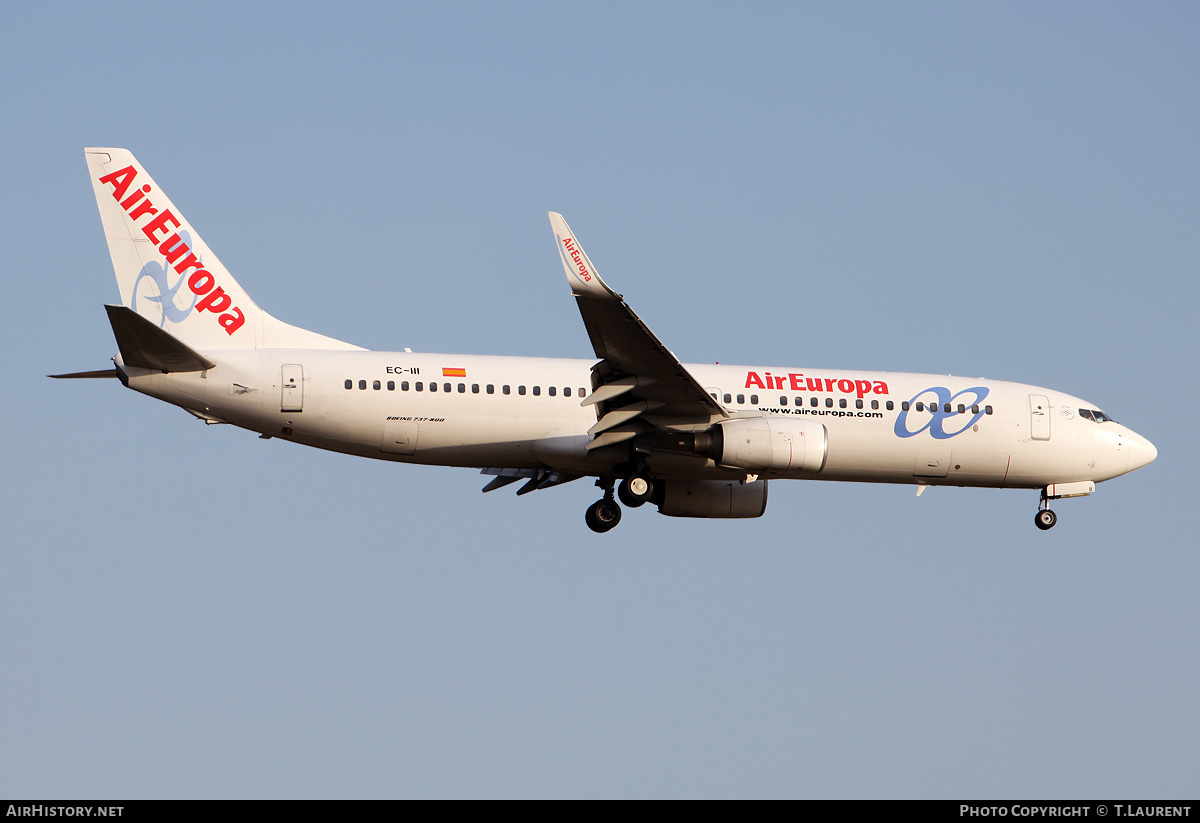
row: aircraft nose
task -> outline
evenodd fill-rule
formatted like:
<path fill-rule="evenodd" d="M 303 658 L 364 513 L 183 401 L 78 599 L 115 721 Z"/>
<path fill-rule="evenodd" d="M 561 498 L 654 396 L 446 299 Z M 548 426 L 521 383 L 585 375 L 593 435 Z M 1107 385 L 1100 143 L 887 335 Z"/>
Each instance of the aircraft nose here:
<path fill-rule="evenodd" d="M 1128 466 L 1127 471 L 1132 471 L 1147 465 L 1155 460 L 1157 456 L 1157 449 L 1149 440 L 1131 431 L 1128 441 Z"/>

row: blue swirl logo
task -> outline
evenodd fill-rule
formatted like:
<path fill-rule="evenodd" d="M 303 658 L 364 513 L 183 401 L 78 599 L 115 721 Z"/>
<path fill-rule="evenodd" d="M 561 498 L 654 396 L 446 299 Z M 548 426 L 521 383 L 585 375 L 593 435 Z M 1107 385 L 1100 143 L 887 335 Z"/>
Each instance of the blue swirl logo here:
<path fill-rule="evenodd" d="M 182 322 L 192 311 L 198 299 L 196 295 L 192 295 L 191 303 L 185 308 L 180 308 L 175 301 L 175 297 L 185 279 L 185 274 L 180 274 L 174 284 L 169 283 L 170 269 L 166 263 L 150 262 L 144 265 L 134 282 L 131 298 L 131 309 L 138 313 L 138 299 L 139 287 L 143 280 L 149 279 L 157 288 L 157 295 L 146 295 L 145 300 L 159 304 L 163 316 L 159 326 L 164 328 L 167 322 L 174 324 Z M 179 234 L 190 250 L 191 240 L 188 232 L 183 231 Z"/>
<path fill-rule="evenodd" d="M 948 439 L 968 430 L 984 416 L 985 412 L 981 405 L 990 392 L 987 387 L 979 386 L 965 389 L 953 394 L 945 387 L 930 387 L 916 394 L 908 403 L 909 409 L 902 410 L 895 421 L 894 432 L 899 437 L 906 438 L 915 436 L 927 430 L 934 439 Z M 929 412 L 917 412 L 924 423 L 915 431 L 909 429 L 908 418 L 913 405 L 919 401 L 928 404 Z M 964 402 L 968 412 L 960 413 L 953 411 L 956 401 L 970 394 L 970 400 Z M 969 414 L 969 408 L 973 406 L 981 407 L 977 413 Z M 952 430 L 946 428 L 948 419 Z"/>

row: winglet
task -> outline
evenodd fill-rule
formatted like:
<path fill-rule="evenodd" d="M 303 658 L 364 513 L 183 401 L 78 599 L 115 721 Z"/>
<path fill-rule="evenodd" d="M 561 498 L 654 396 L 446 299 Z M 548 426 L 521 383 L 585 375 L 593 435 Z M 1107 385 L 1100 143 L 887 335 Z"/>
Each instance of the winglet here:
<path fill-rule="evenodd" d="M 620 300 L 622 297 L 605 284 L 578 242 L 561 214 L 549 212 L 549 216 L 568 282 L 575 295 Z"/>

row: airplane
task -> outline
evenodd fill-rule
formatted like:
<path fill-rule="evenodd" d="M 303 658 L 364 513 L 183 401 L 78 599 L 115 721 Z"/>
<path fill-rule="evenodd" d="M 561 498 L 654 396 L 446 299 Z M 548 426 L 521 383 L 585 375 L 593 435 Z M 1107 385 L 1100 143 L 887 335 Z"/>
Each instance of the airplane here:
<path fill-rule="evenodd" d="M 1147 465 L 1158 455 L 1150 441 L 1116 422 L 1091 402 L 1050 389 L 1003 381 L 922 374 L 763 366 L 682 364 L 599 274 L 561 215 L 549 212 L 554 241 L 597 359 L 570 359 L 372 351 L 281 322 L 257 306 L 128 149 L 87 148 L 85 155 L 122 301 L 105 307 L 119 350 L 112 369 L 51 376 L 56 378 L 115 377 L 126 387 L 178 406 L 208 424 L 228 423 L 273 438 L 365 457 L 407 463 L 477 468 L 489 478 L 484 493 L 523 481 L 518 495 L 592 477 L 604 495 L 585 509 L 585 523 L 597 533 L 617 526 L 623 510 L 653 503 L 664 516 L 750 519 L 766 512 L 768 481 L 787 478 L 916 485 L 919 496 L 929 485 L 1039 490 L 1035 525 L 1045 531 L 1058 521 L 1048 501 L 1090 495 L 1099 483 Z"/>

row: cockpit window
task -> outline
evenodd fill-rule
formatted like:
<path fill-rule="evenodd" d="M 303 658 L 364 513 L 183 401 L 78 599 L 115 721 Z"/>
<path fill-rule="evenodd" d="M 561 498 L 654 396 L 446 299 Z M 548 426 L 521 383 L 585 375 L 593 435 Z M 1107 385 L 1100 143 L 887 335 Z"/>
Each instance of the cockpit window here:
<path fill-rule="evenodd" d="M 1101 411 L 1092 409 L 1079 409 L 1080 416 L 1086 419 L 1091 420 L 1097 423 L 1112 422 L 1116 422 Z"/>

